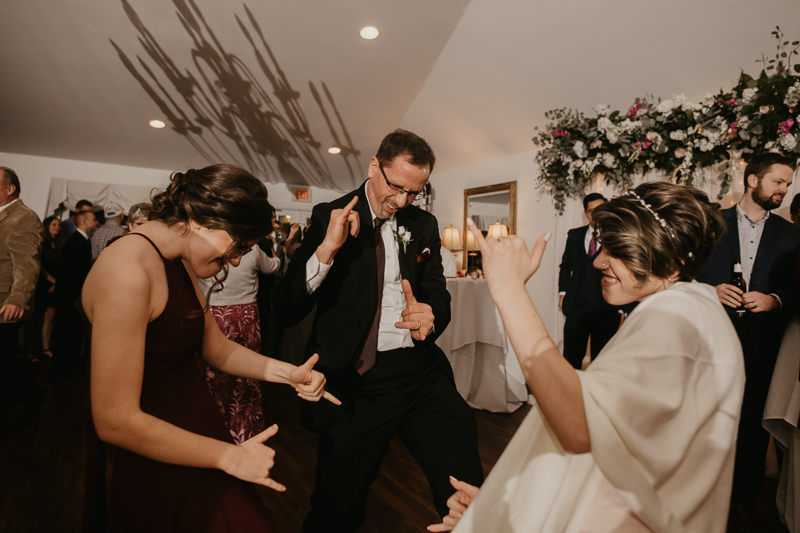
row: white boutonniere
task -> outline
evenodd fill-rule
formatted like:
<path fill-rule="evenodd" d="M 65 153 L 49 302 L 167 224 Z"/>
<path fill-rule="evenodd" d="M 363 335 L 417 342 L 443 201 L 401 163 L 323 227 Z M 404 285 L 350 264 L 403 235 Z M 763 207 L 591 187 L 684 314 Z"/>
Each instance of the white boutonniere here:
<path fill-rule="evenodd" d="M 412 241 L 411 232 L 406 230 L 404 226 L 399 226 L 397 230 L 392 230 L 395 240 L 398 244 L 402 245 L 404 254 L 405 254 L 408 243 Z"/>

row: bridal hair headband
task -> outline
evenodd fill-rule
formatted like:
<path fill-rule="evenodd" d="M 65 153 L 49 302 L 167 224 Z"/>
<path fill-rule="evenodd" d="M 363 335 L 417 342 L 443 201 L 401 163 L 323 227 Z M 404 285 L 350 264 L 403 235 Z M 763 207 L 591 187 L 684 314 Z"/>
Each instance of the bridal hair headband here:
<path fill-rule="evenodd" d="M 625 194 L 632 196 L 637 199 L 640 204 L 648 211 L 665 230 L 669 232 L 670 236 L 675 240 L 675 234 L 671 227 L 667 224 L 665 220 L 661 217 L 652 209 L 651 205 L 646 203 L 634 190 L 630 190 Z"/>

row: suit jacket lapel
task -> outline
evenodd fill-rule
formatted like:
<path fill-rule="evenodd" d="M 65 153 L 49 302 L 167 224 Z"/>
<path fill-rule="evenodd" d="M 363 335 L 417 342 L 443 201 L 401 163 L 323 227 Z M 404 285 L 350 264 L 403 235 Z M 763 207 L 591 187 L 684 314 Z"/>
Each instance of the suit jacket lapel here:
<path fill-rule="evenodd" d="M 355 208 L 359 215 L 360 222 L 361 226 L 358 235 L 356 239 L 361 258 L 369 280 L 368 287 L 375 288 L 377 281 L 377 262 L 375 244 L 373 239 L 374 233 L 373 223 L 370 209 L 363 184 L 357 191 L 358 201 Z"/>
<path fill-rule="evenodd" d="M 730 250 L 731 256 L 734 261 L 738 260 L 741 261 L 741 255 L 738 230 L 738 223 L 736 206 L 723 211 L 723 214 L 726 218 L 728 227 L 726 235 L 724 239 Z"/>
<path fill-rule="evenodd" d="M 758 272 L 761 264 L 767 259 L 771 251 L 773 250 L 779 235 L 778 221 L 775 214 L 770 214 L 770 217 L 766 220 L 757 252 L 755 260 L 753 264 L 753 272 Z"/>

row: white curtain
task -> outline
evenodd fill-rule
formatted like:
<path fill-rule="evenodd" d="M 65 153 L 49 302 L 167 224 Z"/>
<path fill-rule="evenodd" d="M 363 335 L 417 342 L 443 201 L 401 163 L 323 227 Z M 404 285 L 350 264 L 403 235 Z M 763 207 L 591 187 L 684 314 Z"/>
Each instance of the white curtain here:
<path fill-rule="evenodd" d="M 82 199 L 90 201 L 97 207 L 103 206 L 110 202 L 119 203 L 127 212 L 133 204 L 149 201 L 153 187 L 145 186 L 82 181 L 51 177 L 46 212 L 47 216 L 54 214 L 62 203 L 69 211 L 74 211 L 77 202 Z"/>

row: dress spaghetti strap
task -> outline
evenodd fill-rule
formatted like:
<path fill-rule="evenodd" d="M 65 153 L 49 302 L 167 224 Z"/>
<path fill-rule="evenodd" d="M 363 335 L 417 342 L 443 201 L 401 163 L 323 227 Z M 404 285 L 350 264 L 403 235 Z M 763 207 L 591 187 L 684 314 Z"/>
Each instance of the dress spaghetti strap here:
<path fill-rule="evenodd" d="M 157 252 L 162 259 L 164 259 L 164 258 L 160 251 L 158 247 L 150 238 L 143 234 L 139 233 L 128 233 L 128 234 L 124 236 L 139 236 L 145 238 L 153 247 Z"/>

